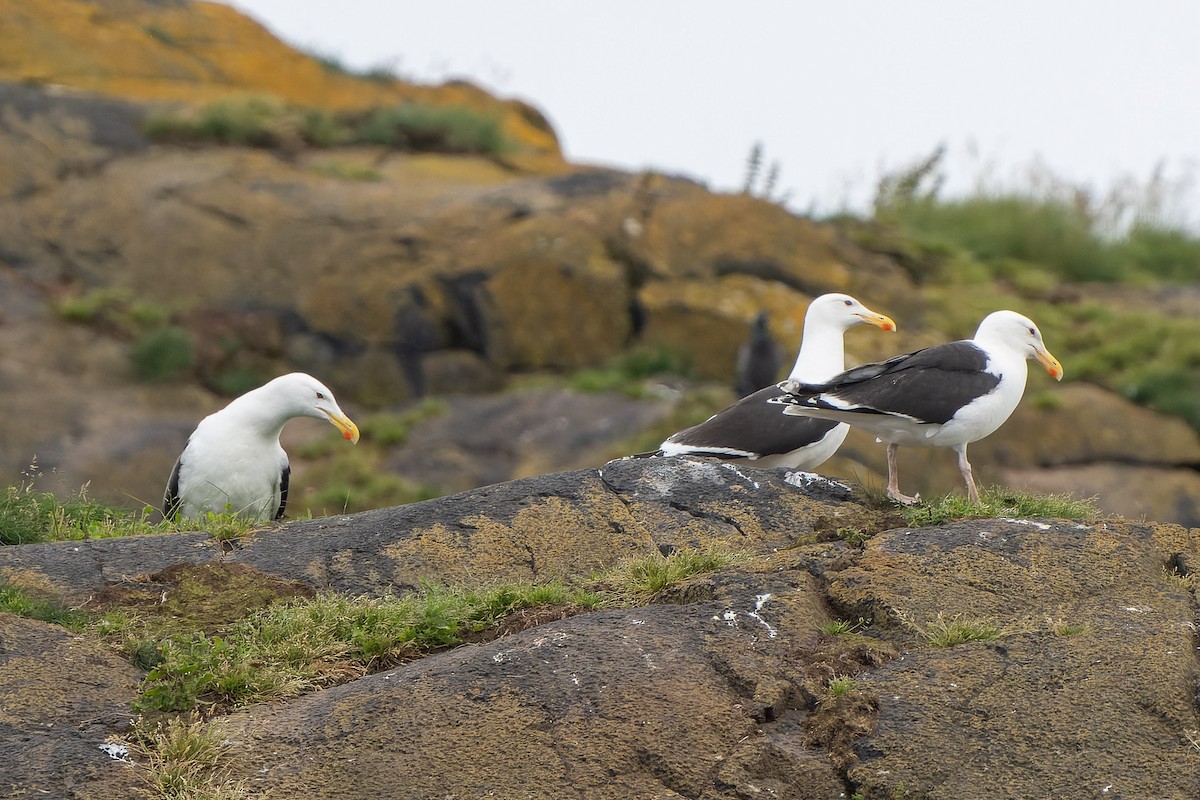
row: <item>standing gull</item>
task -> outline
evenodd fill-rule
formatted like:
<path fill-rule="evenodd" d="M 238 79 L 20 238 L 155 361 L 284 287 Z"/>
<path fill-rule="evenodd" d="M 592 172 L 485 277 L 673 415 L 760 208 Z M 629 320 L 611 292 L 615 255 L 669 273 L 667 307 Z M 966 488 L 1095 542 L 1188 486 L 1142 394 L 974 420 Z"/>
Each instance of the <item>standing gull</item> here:
<path fill-rule="evenodd" d="M 670 456 L 691 455 L 714 457 L 729 461 L 748 460 L 757 466 L 812 470 L 826 460 L 840 447 L 849 429 L 845 424 L 785 415 L 770 399 L 784 395 L 777 385 L 770 385 L 751 394 L 699 424 L 674 434 L 661 444 L 659 454 Z M 811 302 L 806 313 L 801 348 L 788 380 L 809 383 L 824 381 L 843 370 L 845 366 L 843 333 L 850 328 L 863 323 L 874 325 L 886 331 L 894 331 L 896 326 L 892 319 L 869 309 L 849 295 L 835 293 L 820 296 Z"/>
<path fill-rule="evenodd" d="M 1048 350 L 1036 325 L 1024 315 L 1008 310 L 991 313 L 981 323 L 973 339 L 947 343 L 848 370 L 822 383 L 790 379 L 780 385 L 784 392 L 772 402 L 786 404 L 785 413 L 849 423 L 875 435 L 878 441 L 887 442 L 888 498 L 907 505 L 918 501 L 899 492 L 896 454 L 898 445 L 950 447 L 958 453 L 958 464 L 971 502 L 979 503 L 979 495 L 966 454 L 967 445 L 991 434 L 1005 422 L 1022 398 L 1027 378 L 1027 359 L 1036 359 L 1056 381 L 1063 377 L 1062 365 Z"/>
<path fill-rule="evenodd" d="M 331 391 L 323 383 L 304 373 L 292 373 L 277 378 L 233 400 L 226 407 L 204 418 L 189 438 L 170 475 L 164 498 L 163 513 L 166 518 L 200 518 L 206 513 L 231 512 L 256 521 L 279 519 L 285 510 L 290 472 L 289 460 L 278 439 L 286 422 L 301 415 L 330 421 L 351 443 L 359 441 L 359 429 L 340 409 Z"/>

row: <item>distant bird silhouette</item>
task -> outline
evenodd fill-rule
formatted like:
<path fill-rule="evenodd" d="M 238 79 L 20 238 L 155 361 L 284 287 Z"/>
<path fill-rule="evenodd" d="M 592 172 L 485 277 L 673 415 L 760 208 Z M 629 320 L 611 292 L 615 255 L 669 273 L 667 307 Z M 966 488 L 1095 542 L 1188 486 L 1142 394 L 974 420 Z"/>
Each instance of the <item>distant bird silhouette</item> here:
<path fill-rule="evenodd" d="M 740 397 L 744 397 L 766 386 L 776 383 L 779 369 L 783 362 L 784 355 L 783 349 L 771 335 L 768 324 L 769 320 L 767 311 L 759 311 L 751 325 L 749 339 L 740 346 L 737 354 L 736 363 L 735 389 Z"/>
<path fill-rule="evenodd" d="M 1063 367 L 1047 349 L 1034 322 L 1014 311 L 998 311 L 987 316 L 980 324 L 973 339 L 952 342 L 850 369 L 823 382 L 789 380 L 780 384 L 783 393 L 769 401 L 785 405 L 785 414 L 846 423 L 860 428 L 887 443 L 888 497 L 905 505 L 917 502 L 917 498 L 901 494 L 898 486 L 897 445 L 951 447 L 958 453 L 958 464 L 971 502 L 979 503 L 980 498 L 966 454 L 968 444 L 990 435 L 1006 421 L 1021 400 L 1027 380 L 1027 359 L 1035 359 L 1055 380 L 1062 380 Z"/>

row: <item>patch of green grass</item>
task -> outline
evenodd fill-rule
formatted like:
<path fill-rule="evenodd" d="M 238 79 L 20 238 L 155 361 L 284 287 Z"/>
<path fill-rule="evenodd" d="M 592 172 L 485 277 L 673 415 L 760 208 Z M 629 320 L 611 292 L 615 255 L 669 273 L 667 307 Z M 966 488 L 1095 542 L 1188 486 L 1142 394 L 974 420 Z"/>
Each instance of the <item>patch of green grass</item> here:
<path fill-rule="evenodd" d="M 204 384 L 218 393 L 227 397 L 236 397 L 262 385 L 268 380 L 267 376 L 258 368 L 248 365 L 230 365 L 220 369 L 204 380 Z"/>
<path fill-rule="evenodd" d="M 947 198 L 940 193 L 946 178 L 942 163 L 946 148 L 940 146 L 929 156 L 880 180 L 875 200 L 875 221 L 898 228 L 926 249 L 966 250 L 992 271 L 992 276 L 1014 282 L 1020 291 L 1039 293 L 1054 287 L 1050 279 L 1077 281 L 1193 281 L 1200 258 L 1200 238 L 1193 232 L 1159 222 L 1178 187 L 1170 187 L 1162 174 L 1156 174 L 1142 187 L 1122 186 L 1101 199 L 1086 187 L 1074 186 L 1039 168 L 1032 170 L 1026 186 L 1017 188 L 980 185 L 970 196 Z"/>
<path fill-rule="evenodd" d="M 512 150 L 512 144 L 503 133 L 500 117 L 460 106 L 431 106 L 412 103 L 376 108 L 368 112 L 336 112 L 324 109 L 292 106 L 266 95 L 242 95 L 223 98 L 197 108 L 162 110 L 148 116 L 142 129 L 149 138 L 159 141 L 273 148 L 298 144 L 319 147 L 355 144 L 375 144 L 408 151 L 499 155 Z M 375 72 L 364 76 L 367 80 L 388 81 L 395 79 L 390 73 Z M 344 68 L 329 61 L 326 67 L 342 73 Z"/>
<path fill-rule="evenodd" d="M 164 382 L 191 368 L 195 360 L 195 353 L 187 330 L 178 326 L 167 326 L 145 334 L 133 344 L 130 355 L 135 375 L 141 380 L 148 382 Z"/>
<path fill-rule="evenodd" d="M 998 487 L 982 488 L 980 503 L 972 503 L 965 495 L 951 494 L 939 499 L 925 501 L 900 509 L 910 527 L 932 526 L 960 520 L 983 518 L 1036 518 L 1093 521 L 1102 514 L 1091 500 L 1078 499 L 1068 494 L 1040 495 L 1015 491 Z"/>
<path fill-rule="evenodd" d="M 1126 236 L 1118 242 L 1117 247 L 1120 253 L 1137 272 L 1167 281 L 1186 283 L 1194 282 L 1200 262 L 1200 238 L 1190 232 L 1175 228 L 1157 226 L 1143 222 L 1134 225 Z"/>
<path fill-rule="evenodd" d="M 992 620 L 983 619 L 964 618 L 961 613 L 948 617 L 940 613 L 932 620 L 926 623 L 919 623 L 912 619 L 905 613 L 897 612 L 897 617 L 901 622 L 915 631 L 930 645 L 936 647 L 948 647 L 972 641 L 995 641 L 1012 632 Z"/>
<path fill-rule="evenodd" d="M 827 684 L 827 688 L 830 695 L 835 698 L 847 694 L 857 688 L 857 683 L 853 677 L 847 675 L 831 677 Z"/>
<path fill-rule="evenodd" d="M 174 111 L 161 111 L 147 116 L 143 131 L 152 139 L 170 141 L 209 141 L 225 145 L 238 145 L 262 147 L 277 147 L 283 142 L 293 124 L 289 126 L 288 109 L 281 101 L 267 95 L 240 95 L 219 99 L 194 110 Z"/>
<path fill-rule="evenodd" d="M 665 557 L 657 553 L 624 561 L 596 578 L 597 584 L 607 587 L 624 603 L 636 605 L 650 600 L 664 590 L 678 584 L 695 575 L 709 573 L 738 562 L 744 558 L 743 554 L 713 548 L 702 550 L 679 550 Z"/>
<path fill-rule="evenodd" d="M 219 724 L 175 717 L 164 722 L 151 723 L 141 719 L 134 723 L 130 737 L 130 752 L 144 785 L 144 795 L 155 800 L 234 800 L 249 796 L 244 784 L 231 778 L 228 767 L 229 746 Z"/>
<path fill-rule="evenodd" d="M 856 632 L 865 626 L 865 620 L 860 618 L 856 621 L 842 620 L 835 620 L 818 626 L 817 630 L 826 635 L 833 636 L 848 634 Z"/>
<path fill-rule="evenodd" d="M 9 486 L 0 497 L 0 545 L 12 545 L 46 541 L 81 540 L 157 532 L 158 526 L 150 521 L 154 513 L 153 509 L 145 507 L 135 513 L 89 499 L 86 485 L 74 496 L 61 500 L 54 493 L 37 491 L 32 478 L 16 486 Z M 35 463 L 31 468 L 37 476 Z"/>
<path fill-rule="evenodd" d="M 547 605 L 591 609 L 600 603 L 598 595 L 551 582 L 546 584 L 509 584 L 483 589 L 455 589 L 427 584 L 416 593 L 400 597 L 371 598 L 328 595 L 278 604 L 231 625 L 223 636 L 184 634 L 171 636 L 159 645 L 160 660 L 145 679 L 138 706 L 146 710 L 179 711 L 201 706 L 237 707 L 265 700 L 292 696 L 350 679 L 463 641 L 466 636 L 484 631 L 518 610 Z"/>
<path fill-rule="evenodd" d="M 361 143 L 379 144 L 402 150 L 422 152 L 472 153 L 500 155 L 512 148 L 503 133 L 500 118 L 464 107 L 452 106 L 430 106 L 412 103 L 405 103 L 397 106 L 373 109 L 355 130 L 355 139 Z"/>
<path fill-rule="evenodd" d="M 1092 626 L 1088 622 L 1077 623 L 1073 623 L 1060 619 L 1050 620 L 1050 626 L 1052 631 L 1056 636 L 1067 637 L 1086 634 L 1092 632 Z"/>
<path fill-rule="evenodd" d="M 0 582 L 0 611 L 60 625 L 74 631 L 84 630 L 88 621 L 88 615 L 83 611 L 65 607 L 44 597 L 40 597 L 16 585 Z"/>
<path fill-rule="evenodd" d="M 262 527 L 264 523 L 260 521 L 248 518 L 230 510 L 220 513 L 206 512 L 203 518 L 198 520 L 180 520 L 172 524 L 181 529 L 190 529 L 208 532 L 212 538 L 218 541 L 228 541 L 244 537 L 252 531 Z"/>

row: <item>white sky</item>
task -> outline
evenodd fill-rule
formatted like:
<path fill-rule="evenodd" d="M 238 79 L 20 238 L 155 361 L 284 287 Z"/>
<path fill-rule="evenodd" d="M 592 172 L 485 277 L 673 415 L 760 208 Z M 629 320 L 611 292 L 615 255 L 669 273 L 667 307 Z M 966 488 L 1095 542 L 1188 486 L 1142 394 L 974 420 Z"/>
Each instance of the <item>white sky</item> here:
<path fill-rule="evenodd" d="M 529 100 L 551 119 L 570 160 L 688 175 L 720 191 L 741 189 L 748 154 L 756 141 L 781 169 L 777 192 L 787 192 L 794 210 L 865 209 L 880 173 L 910 164 L 943 141 L 949 148 L 950 189 L 964 189 L 985 174 L 991 183 L 1027 186 L 1033 164 L 1102 194 L 1130 176 L 1144 185 L 1160 163 L 1170 186 L 1170 221 L 1200 221 L 1200 1 L 1191 0 L 1057 0 L 850 2 L 835 0 L 608 0 L 589 4 L 570 0 L 422 0 L 231 0 L 290 44 L 338 58 L 351 69 L 388 66 L 403 77 L 429 83 L 463 76 L 502 96 Z"/>

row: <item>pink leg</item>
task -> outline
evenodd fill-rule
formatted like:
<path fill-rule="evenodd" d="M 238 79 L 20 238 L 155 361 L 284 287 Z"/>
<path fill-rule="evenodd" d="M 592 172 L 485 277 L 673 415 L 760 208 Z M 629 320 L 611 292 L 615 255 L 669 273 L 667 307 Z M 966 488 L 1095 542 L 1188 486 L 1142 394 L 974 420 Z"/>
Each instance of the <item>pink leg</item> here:
<path fill-rule="evenodd" d="M 910 497 L 901 493 L 898 487 L 897 450 L 897 445 L 889 442 L 886 450 L 887 454 L 888 476 L 887 496 L 894 501 L 904 505 L 913 505 L 919 502 L 919 496 Z"/>
<path fill-rule="evenodd" d="M 977 505 L 981 502 L 979 492 L 973 478 L 972 468 L 966 456 L 966 449 L 967 445 L 965 443 L 954 448 L 958 454 L 958 465 L 967 488 L 968 497 L 971 502 Z"/>

